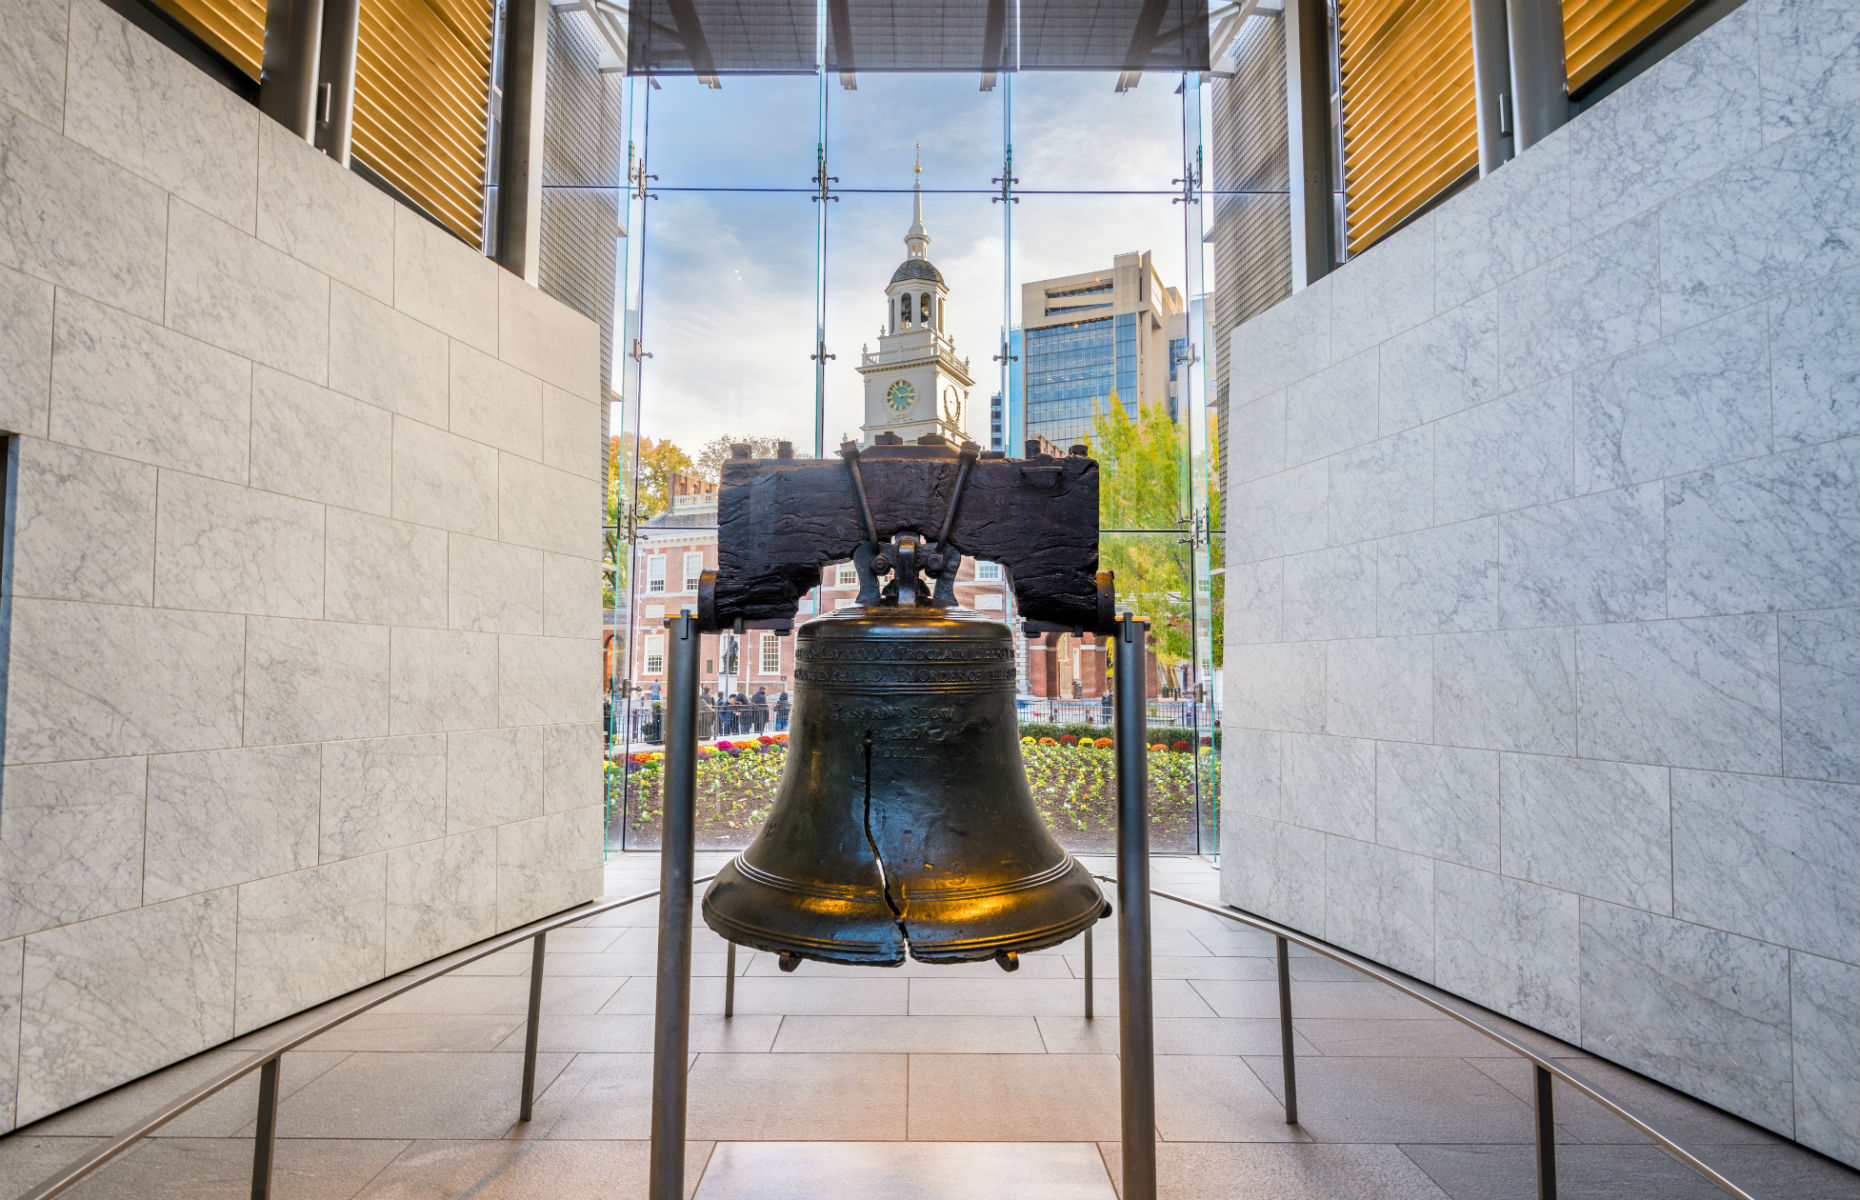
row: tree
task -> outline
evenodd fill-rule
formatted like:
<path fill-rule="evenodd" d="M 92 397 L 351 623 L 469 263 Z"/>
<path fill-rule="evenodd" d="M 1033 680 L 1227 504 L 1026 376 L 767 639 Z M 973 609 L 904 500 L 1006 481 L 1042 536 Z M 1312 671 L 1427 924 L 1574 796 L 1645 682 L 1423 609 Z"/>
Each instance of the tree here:
<path fill-rule="evenodd" d="M 759 458 L 771 458 L 775 456 L 781 439 L 773 436 L 747 436 L 725 435 L 710 440 L 699 451 L 693 470 L 694 474 L 712 483 L 720 482 L 722 464 L 731 457 L 731 446 L 736 443 L 747 443 L 751 449 L 751 456 Z"/>
<path fill-rule="evenodd" d="M 639 478 L 636 489 L 636 497 L 642 517 L 654 516 L 670 510 L 674 476 L 692 470 L 693 462 L 685 451 L 669 439 L 644 438 L 641 443 L 638 459 Z"/>

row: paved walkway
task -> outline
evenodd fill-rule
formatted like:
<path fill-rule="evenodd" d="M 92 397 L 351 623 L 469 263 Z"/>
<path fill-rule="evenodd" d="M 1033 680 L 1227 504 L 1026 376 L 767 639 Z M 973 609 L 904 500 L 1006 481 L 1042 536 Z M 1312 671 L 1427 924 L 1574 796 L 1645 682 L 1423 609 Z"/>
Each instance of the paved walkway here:
<path fill-rule="evenodd" d="M 695 956 L 688 1181 L 698 1200 L 1114 1200 L 1119 1168 L 1114 935 L 1100 927 L 1096 1021 L 1081 1017 L 1083 959 L 1076 944 L 1029 957 L 1013 976 L 988 966 L 867 970 L 810 964 L 784 976 L 768 954 L 740 953 L 736 1017 L 722 1019 L 724 943 L 700 928 Z M 1294 958 L 1301 1127 L 1283 1124 L 1270 939 L 1160 900 L 1155 908 L 1159 1159 L 1165 1200 L 1507 1200 L 1534 1195 L 1527 1068 L 1464 1027 L 1321 958 Z M 275 1194 L 281 1200 L 611 1200 L 645 1196 L 655 910 L 642 903 L 551 936 L 536 1114 L 527 1126 L 515 1124 L 529 951 L 504 953 L 395 1000 L 285 1058 Z M 1503 1028 L 1572 1061 L 1760 1197 L 1860 1199 L 1860 1175 L 1544 1036 L 1491 1016 Z M 231 1200 L 248 1195 L 254 1079 L 186 1115 L 72 1194 L 92 1200 Z M 0 1139 L 0 1195 L 11 1196 L 208 1073 L 278 1036 L 289 1021 Z M 1558 1095 L 1562 1196 L 1660 1200 L 1721 1195 L 1610 1115 L 1566 1092 Z M 1212 900 L 1216 876 L 1200 859 L 1156 859 L 1156 886 Z M 656 887 L 657 858 L 627 854 L 609 865 L 610 896 Z"/>

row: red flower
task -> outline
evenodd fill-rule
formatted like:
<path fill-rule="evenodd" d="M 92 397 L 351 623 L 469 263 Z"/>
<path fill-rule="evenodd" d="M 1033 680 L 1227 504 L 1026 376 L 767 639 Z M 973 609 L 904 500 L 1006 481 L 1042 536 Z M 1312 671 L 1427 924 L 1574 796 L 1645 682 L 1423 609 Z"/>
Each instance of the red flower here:
<path fill-rule="evenodd" d="M 731 741 L 725 740 L 721 740 L 716 743 L 717 750 L 727 751 L 732 749 L 734 745 Z"/>
<path fill-rule="evenodd" d="M 1068 745 L 1075 745 L 1079 739 L 1073 735 L 1067 734 L 1060 736 L 1058 740 L 1061 744 Z"/>
<path fill-rule="evenodd" d="M 774 738 L 766 735 L 762 735 L 757 738 L 759 743 L 765 746 L 770 745 L 774 743 Z"/>
<path fill-rule="evenodd" d="M 1178 741 L 1172 743 L 1171 749 L 1178 752 L 1186 751 L 1190 749 L 1190 744 L 1186 741 Z"/>

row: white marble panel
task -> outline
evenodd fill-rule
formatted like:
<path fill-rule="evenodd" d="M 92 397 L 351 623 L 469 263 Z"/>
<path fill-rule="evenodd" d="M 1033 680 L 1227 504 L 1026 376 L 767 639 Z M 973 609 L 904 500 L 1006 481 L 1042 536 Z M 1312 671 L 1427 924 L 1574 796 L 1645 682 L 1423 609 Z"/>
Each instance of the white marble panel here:
<path fill-rule="evenodd" d="M 1497 394 L 1497 291 L 1488 291 L 1382 343 L 1379 349 L 1379 431 L 1393 433 L 1487 401 Z"/>
<path fill-rule="evenodd" d="M 585 555 L 598 553 L 601 548 L 599 482 L 502 453 L 497 464 L 498 501 L 496 510 L 502 537 L 505 541 L 568 554 Z"/>
<path fill-rule="evenodd" d="M 503 273 L 498 265 L 408 207 L 396 205 L 394 223 L 394 303 L 402 312 L 488 353 L 497 353 L 499 321 L 499 278 Z"/>
<path fill-rule="evenodd" d="M 1390 535 L 1426 527 L 1432 523 L 1434 488 L 1433 436 L 1429 428 L 1413 429 L 1327 459 L 1329 469 L 1328 542 L 1334 545 Z"/>
<path fill-rule="evenodd" d="M 1660 916 L 1584 898 L 1582 902 L 1582 1045 L 1785 1136 L 1792 1124 L 1792 1079 L 1788 950 Z"/>
<path fill-rule="evenodd" d="M 16 598 L 13 602 L 7 687 L 6 757 L 9 762 L 53 761 L 236 746 L 240 741 L 244 619 L 234 616 Z"/>
<path fill-rule="evenodd" d="M 1499 756 L 1497 752 L 1391 742 L 1375 743 L 1374 835 L 1367 839 L 1402 850 L 1494 871 L 1500 867 Z"/>
<path fill-rule="evenodd" d="M 1660 215 L 1656 212 L 1625 223 L 1584 243 L 1501 287 L 1499 294 L 1499 384 L 1501 393 L 1524 387 L 1653 341 L 1662 332 Z"/>
<path fill-rule="evenodd" d="M 59 441 L 162 466 L 238 482 L 247 480 L 253 369 L 247 360 L 67 292 L 58 297 L 51 381 L 50 432 Z"/>
<path fill-rule="evenodd" d="M 1528 1025 L 1574 1043 L 1580 1038 L 1580 902 L 1575 895 L 1444 862 L 1436 864 L 1436 984 L 1445 990 L 1504 1013 Z"/>
<path fill-rule="evenodd" d="M 53 286 L 40 280 L 0 267 L 0 377 L 9 381 L 6 390 L 0 393 L 0 430 L 12 433 L 43 434 L 47 431 L 53 339 Z"/>
<path fill-rule="evenodd" d="M 1368 636 L 1376 631 L 1377 544 L 1364 542 L 1288 556 L 1283 561 L 1283 637 L 1290 642 Z"/>
<path fill-rule="evenodd" d="M 1222 902 L 1310 933 L 1323 935 L 1325 915 L 1325 833 L 1236 813 L 1226 813 L 1220 823 L 1221 855 L 1220 890 Z"/>
<path fill-rule="evenodd" d="M 0 809 L 0 936 L 11 937 L 139 906 L 142 901 L 142 865 L 146 762 L 140 757 L 106 759 L 5 768 L 3 805 Z"/>
<path fill-rule="evenodd" d="M 1376 818 L 1375 743 L 1364 739 L 1298 734 L 1279 735 L 1282 746 L 1279 820 L 1363 840 L 1374 840 Z"/>
<path fill-rule="evenodd" d="M 1658 213 L 1661 229 L 1659 251 L 1660 320 L 1668 332 L 1690 326 L 1860 262 L 1860 107 L 1850 106 L 1773 144 L 1665 203 Z"/>
<path fill-rule="evenodd" d="M 1442 522 L 1461 520 L 1557 501 L 1574 494 L 1574 434 L 1572 380 L 1567 376 L 1532 386 L 1514 394 L 1450 416 L 1435 424 L 1435 520 Z"/>
<path fill-rule="evenodd" d="M 1436 218 L 1426 213 L 1377 243 L 1374 251 L 1352 259 L 1332 272 L 1332 361 L 1338 361 L 1369 348 L 1431 317 L 1434 312 Z"/>
<path fill-rule="evenodd" d="M 332 159 L 274 121 L 259 122 L 257 237 L 346 285 L 388 302 L 393 296 L 393 228 L 395 200 L 353 172 L 342 169 Z"/>
<path fill-rule="evenodd" d="M 430 960 L 452 950 L 492 936 L 496 932 L 498 830 L 488 828 L 453 837 L 394 849 L 387 854 L 386 961 L 388 972 L 396 972 Z"/>
<path fill-rule="evenodd" d="M 1246 563 L 1228 562 L 1225 579 L 1225 636 L 1230 644 L 1249 644 L 1280 641 L 1283 637 L 1283 558 L 1260 562 Z"/>
<path fill-rule="evenodd" d="M 540 551 L 455 533 L 449 536 L 449 624 L 452 628 L 492 632 L 536 634 L 542 632 L 545 594 L 544 557 Z"/>
<path fill-rule="evenodd" d="M 1331 308 L 1333 276 L 1327 275 L 1236 328 L 1230 338 L 1230 403 L 1238 407 L 1305 377 L 1330 364 L 1332 331 Z"/>
<path fill-rule="evenodd" d="M 1774 616 L 1740 616 L 1587 627 L 1578 631 L 1580 752 L 1584 756 L 1731 771 L 1779 773 L 1781 740 L 1777 626 Z"/>
<path fill-rule="evenodd" d="M 386 411 L 262 366 L 254 371 L 251 422 L 251 485 L 310 500 L 386 515 L 391 505 L 391 417 Z"/>
<path fill-rule="evenodd" d="M 144 900 L 151 903 L 308 867 L 316 864 L 319 814 L 319 750 L 315 745 L 284 746 L 157 756 L 149 759 L 147 831 L 143 888 Z"/>
<path fill-rule="evenodd" d="M 445 335 L 362 293 L 336 283 L 331 288 L 330 319 L 329 385 L 334 389 L 431 426 L 445 427 L 449 417 L 448 341 Z"/>
<path fill-rule="evenodd" d="M 1484 518 L 1395 536 L 1376 543 L 1377 567 L 1376 632 L 1385 635 L 1460 631 L 1496 628 L 1498 621 L 1499 570 L 1498 519 Z"/>
<path fill-rule="evenodd" d="M 247 624 L 244 737 L 247 746 L 386 735 L 389 722 L 389 631 L 386 626 L 252 617 Z"/>
<path fill-rule="evenodd" d="M 1498 171 L 1444 202 L 1435 214 L 1437 257 L 1435 298 L 1437 309 L 1444 311 L 1496 287 L 1566 251 L 1571 244 L 1570 177 L 1570 138 L 1567 126 L 1523 152 Z"/>
<path fill-rule="evenodd" d="M 1225 727 L 1224 731 L 1220 777 L 1222 811 L 1228 813 L 1243 813 L 1276 821 L 1282 819 L 1284 735 L 1274 732 Z"/>
<path fill-rule="evenodd" d="M 542 729 L 533 727 L 448 734 L 446 833 L 451 834 L 532 818 L 542 814 L 544 782 Z"/>
<path fill-rule="evenodd" d="M 497 925 L 502 930 L 551 914 L 602 894 L 601 864 L 603 849 L 600 806 L 576 809 L 500 826 L 497 831 Z"/>
<path fill-rule="evenodd" d="M 1598 367 L 1579 371 L 1575 377 L 1577 489 L 1587 492 L 1669 476 L 1768 453 L 1771 448 L 1769 362 L 1763 323 L 1755 313 L 1737 313 L 1641 348 Z"/>
<path fill-rule="evenodd" d="M 421 629 L 395 628 L 391 636 L 391 692 L 390 725 L 394 733 L 439 732 L 455 729 L 485 728 L 497 725 L 497 637 L 490 634 Z"/>
<path fill-rule="evenodd" d="M 1502 870 L 1509 876 L 1650 911 L 1671 915 L 1674 895 L 1672 789 L 1666 768 L 1548 756 L 1505 754 L 1500 763 L 1503 835 Z"/>
<path fill-rule="evenodd" d="M 512 274 L 501 270 L 498 274 L 498 353 L 504 360 L 590 403 L 601 398 L 599 324 Z"/>
<path fill-rule="evenodd" d="M 1860 434 L 1860 270 L 1849 270 L 1775 298 L 1769 304 L 1769 343 L 1774 433 L 1778 450 Z"/>
<path fill-rule="evenodd" d="M 255 219 L 259 113 L 250 104 L 97 0 L 71 0 L 63 131 L 67 137 L 242 230 L 252 231 Z"/>
<path fill-rule="evenodd" d="M 20 1034 L 20 1005 L 23 982 L 23 939 L 0 942 L 0 1130 L 10 1131 L 15 1126 Z"/>
<path fill-rule="evenodd" d="M 1241 564 L 1321 547 L 1327 543 L 1327 517 L 1330 489 L 1330 463 L 1318 462 L 1243 484 L 1228 495 L 1226 512 L 1232 556 Z"/>
<path fill-rule="evenodd" d="M 383 977 L 385 970 L 386 857 L 382 855 L 347 860 L 244 884 L 239 888 L 236 1032 L 247 1032 Z"/>
<path fill-rule="evenodd" d="M 597 722 L 547 726 L 543 733 L 544 813 L 557 812 L 604 802 L 604 742 L 601 727 Z"/>
<path fill-rule="evenodd" d="M 169 472 L 160 482 L 155 566 L 156 602 L 168 607 L 306 617 L 323 614 L 324 511 L 321 505 L 220 482 Z"/>
<path fill-rule="evenodd" d="M 1325 645 L 1306 642 L 1228 646 L 1222 680 L 1226 690 L 1225 718 L 1238 727 L 1322 733 L 1325 726 Z"/>
<path fill-rule="evenodd" d="M 319 859 L 324 862 L 365 855 L 442 837 L 445 831 L 447 752 L 445 735 L 434 734 L 326 742 L 321 747 L 321 802 Z"/>
<path fill-rule="evenodd" d="M 447 534 L 438 529 L 331 508 L 327 512 L 327 558 L 325 588 L 325 615 L 336 620 L 443 628 L 447 615 L 448 561 Z"/>
<path fill-rule="evenodd" d="M 542 383 L 537 378 L 454 339 L 450 344 L 450 431 L 535 461 L 543 458 L 543 418 Z"/>
<path fill-rule="evenodd" d="M 8 37 L 0 40 L 0 102 L 25 114 L 54 130 L 61 128 L 67 54 L 66 39 L 69 18 L 67 0 L 10 0 L 8 7 Z M 10 1090 L 0 1086 L 0 1103 L 6 1103 L 7 1125 L 10 1129 Z M 0 1079 L 11 1079 L 10 1071 Z"/>
<path fill-rule="evenodd" d="M 1327 648 L 1326 681 L 1326 730 L 1334 734 L 1411 741 L 1431 741 L 1433 730 L 1433 671 L 1432 638 L 1422 637 L 1359 639 L 1330 643 Z"/>
<path fill-rule="evenodd" d="M 222 1042 L 232 1035 L 236 902 L 231 889 L 124 912 L 32 935 L 25 942 L 21 1011 L 18 1119 L 26 1123 Z"/>
<path fill-rule="evenodd" d="M 1229 409 L 1229 423 L 1224 435 L 1230 488 L 1284 470 L 1287 464 L 1286 449 L 1287 389 L 1280 388 L 1244 405 L 1232 405 Z"/>
<path fill-rule="evenodd" d="M 1327 940 L 1423 980 L 1433 980 L 1435 970 L 1435 862 L 1430 858 L 1336 836 L 1326 836 L 1325 936 Z"/>
<path fill-rule="evenodd" d="M 329 357 L 330 285 L 327 277 L 242 231 L 176 199 L 170 206 L 165 323 L 172 328 L 313 382 L 324 382 Z"/>
<path fill-rule="evenodd" d="M 1759 33 L 1759 72 L 1762 82 L 1762 114 L 1766 140 L 1775 140 L 1860 99 L 1860 11 L 1845 0 L 1762 0 L 1755 6 Z"/>
<path fill-rule="evenodd" d="M 23 436 L 15 462 L 15 530 L 11 551 L 14 594 L 106 603 L 150 604 L 154 579 L 156 470 L 146 465 Z"/>
<path fill-rule="evenodd" d="M 1790 984 L 1794 1078 L 1794 1135 L 1801 1143 L 1847 1163 L 1860 1160 L 1860 1050 L 1860 967 L 1794 952 L 1790 956 Z"/>
<path fill-rule="evenodd" d="M 1666 614 L 1666 542 L 1664 486 L 1659 482 L 1619 489 L 1508 513 L 1500 518 L 1500 611 L 1503 624 L 1513 627 L 1586 624 L 1656 619 Z"/>
<path fill-rule="evenodd" d="M 1860 611 L 1845 610 L 1782 615 L 1780 619 L 1781 655 L 1781 683 L 1784 771 L 1788 775 L 1860 782 Z"/>
<path fill-rule="evenodd" d="M 1672 812 L 1675 915 L 1683 919 L 1848 962 L 1860 961 L 1860 785 L 1678 770 L 1673 776 Z"/>
<path fill-rule="evenodd" d="M 602 634 L 602 566 L 598 560 L 570 555 L 544 553 L 543 558 L 542 581 L 542 632 L 550 636 L 596 638 Z"/>
<path fill-rule="evenodd" d="M 590 640 L 510 635 L 501 635 L 499 639 L 498 671 L 500 723 L 506 726 L 558 724 L 594 720 L 600 718 L 600 648 Z"/>
<path fill-rule="evenodd" d="M 1756 151 L 1761 146 L 1757 62 L 1757 16 L 1753 5 L 1730 12 L 1705 33 L 1691 39 L 1570 123 L 1572 212 L 1578 228 L 1604 229 L 1636 214 Z"/>
<path fill-rule="evenodd" d="M 1852 566 L 1860 557 L 1860 439 L 1845 439 L 1666 481 L 1668 612 L 1676 616 L 1746 611 L 1829 608 L 1860 604 L 1860 574 Z"/>
<path fill-rule="evenodd" d="M 0 106 L 0 145 L 7 147 L 7 170 L 0 174 L 0 263 L 154 320 L 161 320 L 168 225 L 168 197 L 161 189 L 68 140 L 30 118 Z"/>
<path fill-rule="evenodd" d="M 1378 355 L 1373 346 L 1289 387 L 1286 399 L 1286 465 L 1295 466 L 1376 440 L 1378 423 Z"/>
<path fill-rule="evenodd" d="M 1524 752 L 1575 754 L 1577 745 L 1576 638 L 1571 630 L 1544 629 L 1452 635 L 1436 638 L 1434 661 L 1435 739 L 1444 744 Z"/>
<path fill-rule="evenodd" d="M 600 408 L 598 403 L 586 401 L 572 393 L 550 385 L 544 385 L 542 399 L 543 415 L 542 458 L 546 465 L 594 479 L 599 479 L 605 455 L 602 438 Z"/>
<path fill-rule="evenodd" d="M 499 454 L 494 449 L 436 428 L 396 416 L 393 452 L 394 488 L 393 515 L 400 519 L 486 537 L 498 536 Z"/>

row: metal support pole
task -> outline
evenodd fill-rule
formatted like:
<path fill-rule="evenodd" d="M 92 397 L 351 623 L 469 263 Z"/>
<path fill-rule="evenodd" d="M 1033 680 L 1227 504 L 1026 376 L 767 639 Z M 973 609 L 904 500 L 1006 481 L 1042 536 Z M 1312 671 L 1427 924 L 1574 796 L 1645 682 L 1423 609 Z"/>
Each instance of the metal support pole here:
<path fill-rule="evenodd" d="M 688 610 L 664 622 L 670 632 L 667 693 L 663 711 L 665 759 L 658 971 L 655 1009 L 649 1200 L 684 1200 L 684 1164 L 690 1007 L 693 906 L 697 681 L 701 639 L 694 616 Z"/>
<path fill-rule="evenodd" d="M 1337 259 L 1332 234 L 1334 224 L 1328 18 L 1325 0 L 1285 0 L 1282 20 L 1285 39 L 1293 290 L 1301 290 L 1330 272 Z"/>
<path fill-rule="evenodd" d="M 319 57 L 323 14 L 322 0 L 271 0 L 267 5 L 259 96 L 260 110 L 307 142 L 314 142 Z"/>
<path fill-rule="evenodd" d="M 1296 1076 L 1294 1052 L 1294 1033 L 1289 969 L 1288 944 L 1284 937 L 1276 937 L 1276 958 L 1281 1030 L 1282 1064 L 1285 1116 L 1286 1124 L 1298 1125 Z"/>
<path fill-rule="evenodd" d="M 1147 795 L 1147 741 L 1145 724 L 1147 624 L 1126 614 L 1118 619 L 1114 634 L 1115 754 L 1117 800 L 1121 1113 L 1123 1157 L 1123 1200 L 1156 1200 L 1155 1093 Z"/>
<path fill-rule="evenodd" d="M 318 103 L 316 144 L 346 169 L 350 165 L 360 0 L 325 0 L 322 16 L 321 52 L 317 70 L 319 98 Z"/>
<path fill-rule="evenodd" d="M 1533 1064 L 1534 1083 L 1537 1192 L 1538 1200 L 1554 1200 L 1556 1195 L 1555 1134 L 1553 1096 L 1553 1078 L 1549 1071 L 1540 1065 Z"/>
<path fill-rule="evenodd" d="M 544 974 L 546 932 L 539 932 L 534 936 L 529 985 L 529 998 L 520 1106 L 520 1122 L 531 1121 L 538 1047 Z"/>
<path fill-rule="evenodd" d="M 551 17 L 549 0 L 512 0 L 507 8 L 497 169 L 496 254 L 501 265 L 533 286 L 539 282 L 543 158 L 548 36 Z"/>
<path fill-rule="evenodd" d="M 1094 925 L 1086 928 L 1084 935 L 1084 1017 L 1088 1020 L 1094 1019 L 1093 974 L 1093 941 Z"/>
<path fill-rule="evenodd" d="M 1570 114 L 1567 86 L 1562 0 L 1506 0 L 1506 14 L 1509 38 L 1509 63 L 1514 102 L 1513 123 L 1516 149 L 1519 154 L 1568 122 Z"/>
<path fill-rule="evenodd" d="M 726 962 L 726 979 L 723 1015 L 727 1020 L 733 1017 L 735 977 L 736 973 L 736 944 L 730 941 L 727 945 Z"/>
<path fill-rule="evenodd" d="M 251 1191 L 251 1200 L 268 1200 L 271 1194 L 275 1151 L 280 1059 L 275 1057 L 264 1063 L 260 1070 L 259 1092 L 256 1121 Z"/>
<path fill-rule="evenodd" d="M 1513 103 L 1505 0 L 1469 0 L 1470 7 L 1480 176 L 1484 178 L 1513 157 Z"/>

